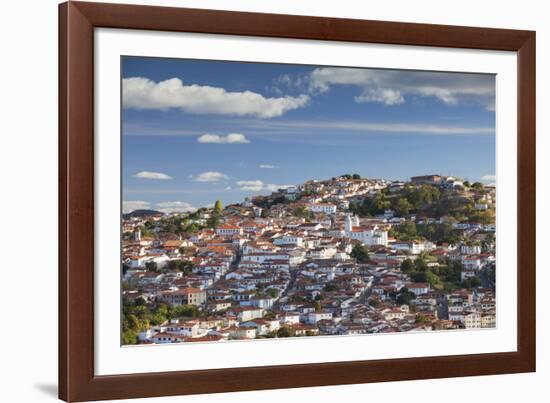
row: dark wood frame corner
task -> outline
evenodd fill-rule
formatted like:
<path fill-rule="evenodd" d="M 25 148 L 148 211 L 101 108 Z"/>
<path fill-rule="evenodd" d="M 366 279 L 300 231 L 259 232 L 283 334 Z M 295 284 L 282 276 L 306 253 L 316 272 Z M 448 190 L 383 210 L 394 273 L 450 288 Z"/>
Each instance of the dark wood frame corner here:
<path fill-rule="evenodd" d="M 527 372 L 535 371 L 535 76 L 535 32 L 526 31 L 343 19 L 127 5 L 68 2 L 59 6 L 59 398 L 68 401 L 76 401 L 176 395 L 419 379 Z M 93 334 L 94 222 L 93 69 L 94 29 L 99 27 L 306 39 L 514 51 L 518 54 L 518 278 L 518 352 L 311 364 L 106 376 L 95 376 L 94 371 L 94 339 Z"/>

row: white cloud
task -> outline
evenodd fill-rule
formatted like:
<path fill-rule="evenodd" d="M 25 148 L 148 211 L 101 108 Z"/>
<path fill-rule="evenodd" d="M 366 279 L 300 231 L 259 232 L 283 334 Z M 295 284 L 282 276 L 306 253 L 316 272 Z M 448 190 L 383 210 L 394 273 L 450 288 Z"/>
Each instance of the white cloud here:
<path fill-rule="evenodd" d="M 150 209 L 151 206 L 149 202 L 145 201 L 123 201 L 122 210 L 124 214 L 129 213 L 136 210 L 143 209 Z"/>
<path fill-rule="evenodd" d="M 294 81 L 292 77 L 288 74 L 282 74 L 282 75 L 275 78 L 274 81 L 275 83 L 279 84 L 283 84 L 289 86 L 291 86 L 292 85 Z"/>
<path fill-rule="evenodd" d="M 180 78 L 174 78 L 158 82 L 142 77 L 123 78 L 123 104 L 125 108 L 144 109 L 158 109 L 163 110 L 171 108 L 178 108 L 192 114 L 212 114 L 246 116 L 253 116 L 261 118 L 270 118 L 280 116 L 289 111 L 306 106 L 310 100 L 308 95 L 300 95 L 296 97 L 288 96 L 273 98 L 267 98 L 260 94 L 251 91 L 237 92 L 228 92 L 222 88 L 192 84 L 185 86 Z"/>
<path fill-rule="evenodd" d="M 156 210 L 166 213 L 183 212 L 193 212 L 197 209 L 190 204 L 186 202 L 178 201 L 172 201 L 170 202 L 161 202 L 156 204 Z"/>
<path fill-rule="evenodd" d="M 209 172 L 204 172 L 200 174 L 196 177 L 195 181 L 200 182 L 218 182 L 222 180 L 226 180 L 230 177 L 222 173 L 213 171 L 207 171 Z"/>
<path fill-rule="evenodd" d="M 481 177 L 481 180 L 485 182 L 495 182 L 496 180 L 496 175 L 485 175 Z"/>
<path fill-rule="evenodd" d="M 374 102 L 382 103 L 386 105 L 395 105 L 403 103 L 405 101 L 400 91 L 396 90 L 388 89 L 368 89 L 364 90 L 360 96 L 356 96 L 354 99 L 357 103 L 361 103 Z"/>
<path fill-rule="evenodd" d="M 211 134 L 206 133 L 197 138 L 197 142 L 202 143 L 228 144 L 233 144 L 237 143 L 246 144 L 251 142 L 243 134 L 237 133 L 232 133 L 225 136 L 221 135 Z"/>
<path fill-rule="evenodd" d="M 261 131 L 265 133 L 282 134 L 288 133 L 288 129 L 292 129 L 292 135 L 301 132 L 304 134 L 316 134 L 313 130 L 320 131 L 327 131 L 338 130 L 362 133 L 381 133 L 439 135 L 457 135 L 470 134 L 474 135 L 489 134 L 494 134 L 496 130 L 492 127 L 473 127 L 450 125 L 446 125 L 423 123 L 375 122 L 356 121 L 322 120 L 296 121 L 286 120 L 284 121 L 254 122 L 248 122 L 247 124 L 250 129 Z"/>
<path fill-rule="evenodd" d="M 257 180 L 253 181 L 237 181 L 237 184 L 241 190 L 250 191 L 259 191 L 263 189 L 264 185 L 264 183 L 260 180 Z"/>
<path fill-rule="evenodd" d="M 260 163 L 259 168 L 264 169 L 274 169 L 278 168 L 277 166 L 268 164 L 261 164 Z"/>
<path fill-rule="evenodd" d="M 495 96 L 495 81 L 493 76 L 481 74 L 448 73 L 419 71 L 385 70 L 341 68 L 316 68 L 310 75 L 309 91 L 313 93 L 322 93 L 328 91 L 333 85 L 347 85 L 356 86 L 362 89 L 361 95 L 355 97 L 355 102 L 376 102 L 388 105 L 395 105 L 405 102 L 405 96 L 433 97 L 446 104 L 453 105 L 466 100 L 473 101 L 490 108 Z"/>
<path fill-rule="evenodd" d="M 135 175 L 136 178 L 147 179 L 165 180 L 169 180 L 173 179 L 172 177 L 168 175 L 163 173 L 146 171 L 141 171 Z"/>
<path fill-rule="evenodd" d="M 226 186 L 225 190 L 232 190 L 231 186 Z"/>
<path fill-rule="evenodd" d="M 285 188 L 292 186 L 293 185 L 287 185 L 267 184 L 260 180 L 253 180 L 251 181 L 238 181 L 236 182 L 240 190 L 247 191 L 255 192 L 268 191 L 274 192 L 280 189 Z"/>
<path fill-rule="evenodd" d="M 302 92 L 308 90 L 309 80 L 309 76 L 306 74 L 297 74 L 299 75 L 294 74 L 292 75 L 288 74 L 284 74 L 277 77 L 273 80 L 274 86 L 277 89 L 282 92 L 279 88 L 279 86 L 282 86 L 289 90 L 294 90 Z"/>

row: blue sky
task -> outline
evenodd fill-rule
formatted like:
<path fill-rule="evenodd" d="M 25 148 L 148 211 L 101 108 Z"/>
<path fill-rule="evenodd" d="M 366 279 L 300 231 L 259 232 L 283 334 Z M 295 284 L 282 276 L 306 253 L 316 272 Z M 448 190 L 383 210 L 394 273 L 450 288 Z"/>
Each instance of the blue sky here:
<path fill-rule="evenodd" d="M 218 198 L 226 205 L 257 194 L 268 194 L 277 187 L 301 183 L 309 179 L 323 179 L 347 173 L 357 173 L 370 178 L 405 179 L 415 175 L 434 173 L 458 176 L 473 181 L 493 182 L 495 170 L 495 81 L 493 75 L 344 68 L 334 67 L 127 57 L 122 60 L 123 90 L 122 134 L 123 154 L 122 168 L 124 211 L 149 207 L 164 211 L 183 211 L 212 204 Z"/>

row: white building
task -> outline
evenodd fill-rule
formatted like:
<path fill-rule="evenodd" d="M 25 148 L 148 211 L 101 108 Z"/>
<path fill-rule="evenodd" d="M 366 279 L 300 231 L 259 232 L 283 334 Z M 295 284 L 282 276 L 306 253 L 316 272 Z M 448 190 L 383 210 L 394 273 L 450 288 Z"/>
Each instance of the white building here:
<path fill-rule="evenodd" d="M 166 333 L 174 334 L 187 337 L 198 337 L 202 336 L 206 334 L 206 330 L 200 328 L 199 323 L 195 321 L 181 322 L 174 320 L 170 324 L 166 325 Z"/>
<path fill-rule="evenodd" d="M 287 253 L 277 253 L 279 252 L 271 253 L 261 253 L 257 253 L 247 254 L 243 256 L 243 260 L 254 262 L 263 263 L 268 260 L 270 261 L 277 260 L 284 260 L 288 261 L 290 259 L 290 255 Z"/>
<path fill-rule="evenodd" d="M 407 285 L 407 289 L 412 292 L 417 296 L 423 295 L 428 293 L 429 291 L 429 284 L 427 283 L 414 283 Z"/>
<path fill-rule="evenodd" d="M 307 314 L 306 321 L 307 324 L 316 324 L 318 321 L 323 320 L 332 320 L 332 312 L 320 311 L 318 312 L 310 312 Z"/>
<path fill-rule="evenodd" d="M 333 204 L 327 203 L 314 203 L 316 204 L 311 204 L 309 205 L 310 211 L 316 213 L 335 214 L 337 211 L 337 206 Z"/>
<path fill-rule="evenodd" d="M 461 281 L 465 281 L 465 280 L 476 276 L 477 274 L 478 273 L 474 270 L 462 270 L 461 275 Z"/>
<path fill-rule="evenodd" d="M 379 245 L 388 246 L 388 231 L 380 230 L 377 225 L 362 226 L 358 226 L 354 225 L 358 222 L 358 217 L 352 217 L 348 215 L 345 220 L 345 232 L 347 237 L 357 240 L 368 246 Z"/>
<path fill-rule="evenodd" d="M 295 312 L 285 312 L 281 317 L 282 324 L 283 323 L 292 325 L 293 324 L 298 324 L 300 321 L 300 314 Z"/>
<path fill-rule="evenodd" d="M 311 259 L 332 259 L 335 255 L 337 253 L 337 249 L 333 247 L 322 247 L 318 248 L 309 250 L 306 256 Z"/>
<path fill-rule="evenodd" d="M 399 251 L 406 252 L 416 255 L 422 253 L 425 249 L 425 243 L 423 242 L 396 242 L 391 245 L 392 249 Z"/>
<path fill-rule="evenodd" d="M 158 344 L 162 344 L 177 343 L 182 342 L 185 340 L 185 336 L 180 335 L 176 334 L 164 333 L 157 333 L 150 339 L 153 343 Z"/>
<path fill-rule="evenodd" d="M 464 314 L 464 319 L 463 321 L 466 328 L 467 329 L 477 328 L 481 328 L 482 327 L 481 314 L 477 312 L 469 312 Z"/>
<path fill-rule="evenodd" d="M 243 230 L 243 229 L 237 226 L 224 224 L 226 225 L 220 225 L 216 230 L 217 235 L 223 236 L 238 235 L 242 235 L 244 231 Z"/>
<path fill-rule="evenodd" d="M 463 244 L 462 246 L 461 244 L 460 250 L 462 254 L 470 255 L 481 254 L 482 250 L 482 249 L 480 245 L 467 245 Z"/>
<path fill-rule="evenodd" d="M 465 270 L 478 270 L 480 269 L 482 265 L 481 258 L 478 256 L 462 256 L 461 261 L 462 264 Z"/>
<path fill-rule="evenodd" d="M 297 246 L 302 247 L 304 243 L 304 241 L 302 237 L 287 234 L 277 239 L 273 242 L 276 245 L 293 245 Z"/>

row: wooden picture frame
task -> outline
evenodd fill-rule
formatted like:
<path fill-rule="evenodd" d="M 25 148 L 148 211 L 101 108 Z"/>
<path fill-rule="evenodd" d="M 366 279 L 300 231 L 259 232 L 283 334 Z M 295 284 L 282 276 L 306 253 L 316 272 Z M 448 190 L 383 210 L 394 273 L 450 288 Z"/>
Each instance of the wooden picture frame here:
<path fill-rule="evenodd" d="M 527 31 L 313 17 L 126 5 L 68 2 L 59 6 L 59 398 L 68 401 L 98 400 L 316 386 L 527 372 L 535 372 L 535 36 L 535 32 Z M 517 352 L 291 365 L 106 376 L 94 376 L 94 79 L 94 29 L 99 27 L 303 39 L 511 51 L 518 52 L 518 125 L 517 129 L 518 171 L 518 269 Z"/>

